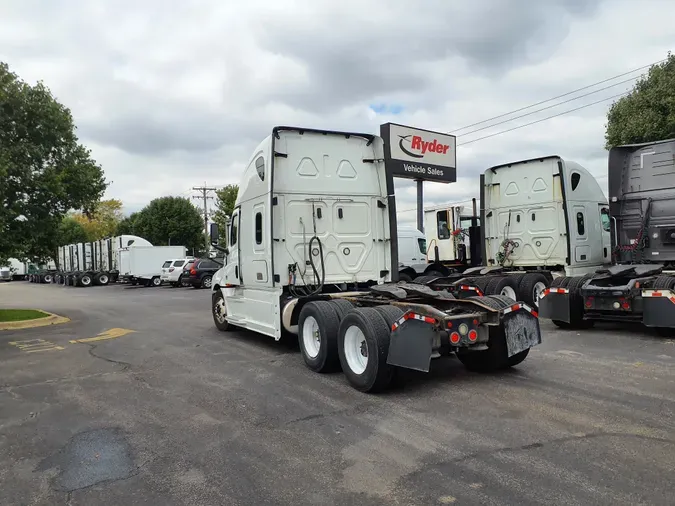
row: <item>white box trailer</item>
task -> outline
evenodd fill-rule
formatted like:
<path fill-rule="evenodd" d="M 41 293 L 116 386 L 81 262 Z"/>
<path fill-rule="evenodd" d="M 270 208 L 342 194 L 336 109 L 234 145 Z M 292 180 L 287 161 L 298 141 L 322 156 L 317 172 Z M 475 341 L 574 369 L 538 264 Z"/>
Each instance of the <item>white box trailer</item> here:
<path fill-rule="evenodd" d="M 182 258 L 186 258 L 186 248 L 183 246 L 159 246 L 137 247 L 133 247 L 120 248 L 119 253 L 120 277 L 133 285 L 139 284 L 143 284 L 147 286 L 159 286 L 161 283 L 161 269 L 163 264 L 167 259 Z"/>
<path fill-rule="evenodd" d="M 61 284 L 86 287 L 93 285 L 106 285 L 119 279 L 119 258 L 121 250 L 138 247 L 153 247 L 150 242 L 138 236 L 130 235 L 122 235 L 91 242 L 72 244 L 64 246 L 58 248 L 57 256 L 59 264 L 55 280 Z"/>

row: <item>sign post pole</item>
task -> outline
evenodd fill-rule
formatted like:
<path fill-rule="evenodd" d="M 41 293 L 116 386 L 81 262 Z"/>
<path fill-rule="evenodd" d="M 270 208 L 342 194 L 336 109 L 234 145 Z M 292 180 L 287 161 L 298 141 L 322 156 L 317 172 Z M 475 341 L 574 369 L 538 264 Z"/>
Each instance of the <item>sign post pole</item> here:
<path fill-rule="evenodd" d="M 423 179 L 416 179 L 417 187 L 417 227 L 420 232 L 424 233 L 424 219 L 423 196 Z"/>

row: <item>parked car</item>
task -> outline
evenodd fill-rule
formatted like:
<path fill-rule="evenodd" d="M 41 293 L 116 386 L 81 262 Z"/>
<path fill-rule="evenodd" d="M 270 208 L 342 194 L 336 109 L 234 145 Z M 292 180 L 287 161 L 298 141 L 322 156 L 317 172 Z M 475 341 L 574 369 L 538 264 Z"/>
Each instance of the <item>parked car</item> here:
<path fill-rule="evenodd" d="M 165 261 L 163 265 L 162 265 L 160 277 L 162 283 L 166 283 L 176 287 L 181 285 L 181 278 L 184 273 L 184 267 L 194 260 L 190 258 L 183 258 L 181 259 L 173 259 Z"/>
<path fill-rule="evenodd" d="M 211 259 L 195 259 L 194 262 L 187 272 L 184 272 L 183 279 L 186 285 L 195 288 L 210 288 L 211 286 L 213 276 L 222 266 L 222 264 Z"/>

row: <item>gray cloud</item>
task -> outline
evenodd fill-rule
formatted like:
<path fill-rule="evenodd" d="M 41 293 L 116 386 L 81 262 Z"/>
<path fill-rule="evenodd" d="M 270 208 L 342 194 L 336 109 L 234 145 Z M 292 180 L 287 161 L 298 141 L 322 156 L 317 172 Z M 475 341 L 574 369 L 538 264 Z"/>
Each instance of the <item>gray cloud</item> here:
<path fill-rule="evenodd" d="M 72 109 L 81 136 L 113 182 L 107 196 L 121 198 L 129 209 L 138 209 L 154 197 L 166 194 L 190 194 L 189 188 L 205 181 L 216 186 L 237 181 L 250 152 L 276 123 L 354 131 L 377 132 L 379 123 L 393 121 L 445 132 L 574 89 L 662 58 L 675 38 L 675 28 L 667 21 L 675 15 L 675 6 L 655 0 L 637 4 L 624 0 L 554 0 L 535 2 L 524 0 L 474 0 L 470 2 L 379 0 L 370 1 L 252 0 L 244 2 L 132 0 L 58 3 L 42 0 L 24 0 L 0 5 L 0 59 L 28 81 L 44 80 L 62 102 Z M 606 170 L 606 154 L 603 149 L 605 103 L 558 118 L 460 147 L 458 154 L 458 184 L 425 186 L 427 205 L 467 198 L 477 193 L 477 177 L 485 168 L 503 162 L 556 153 L 578 161 L 600 177 Z M 623 91 L 625 86 L 543 113 L 458 138 L 459 144 Z M 415 195 L 409 183 L 399 182 L 399 209 L 414 207 Z M 373 113 L 369 105 L 401 106 L 401 114 Z M 627 36 L 621 26 L 651 26 Z"/>

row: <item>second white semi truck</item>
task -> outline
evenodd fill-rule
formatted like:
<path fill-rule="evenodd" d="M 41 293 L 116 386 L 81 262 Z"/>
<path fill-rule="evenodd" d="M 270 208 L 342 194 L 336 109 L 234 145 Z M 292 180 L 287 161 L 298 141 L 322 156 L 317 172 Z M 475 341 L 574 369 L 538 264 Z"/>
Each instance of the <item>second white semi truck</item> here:
<path fill-rule="evenodd" d="M 478 234 L 480 253 L 464 257 L 464 266 L 457 256 L 449 259 L 438 258 L 440 252 L 448 251 L 443 245 L 457 240 L 452 229 L 430 241 L 429 261 L 422 277 L 417 282 L 432 283 L 434 287 L 450 290 L 457 296 L 484 295 L 506 295 L 537 307 L 542 293 L 557 276 L 579 276 L 593 272 L 599 267 L 611 263 L 609 204 L 596 179 L 583 166 L 557 156 L 548 156 L 495 166 L 485 171 L 480 178 L 480 212 Z M 453 227 L 472 218 L 458 213 L 452 217 Z M 445 227 L 448 220 L 443 213 L 437 213 L 438 227 Z M 482 262 L 476 266 L 470 259 L 481 258 Z"/>

